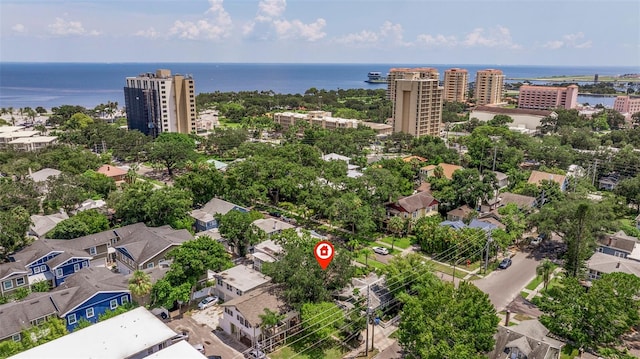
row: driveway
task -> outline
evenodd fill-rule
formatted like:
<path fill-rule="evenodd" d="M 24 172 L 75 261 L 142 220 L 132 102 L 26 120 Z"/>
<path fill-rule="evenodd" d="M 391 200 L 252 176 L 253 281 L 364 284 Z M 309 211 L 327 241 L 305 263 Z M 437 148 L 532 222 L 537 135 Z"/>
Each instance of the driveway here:
<path fill-rule="evenodd" d="M 527 252 L 517 252 L 512 259 L 512 265 L 505 270 L 497 269 L 484 278 L 477 280 L 473 282 L 479 289 L 488 294 L 491 301 L 498 311 L 504 310 L 519 294 L 522 289 L 532 280 L 536 277 L 536 268 L 540 260 Z"/>
<path fill-rule="evenodd" d="M 204 344 L 206 355 L 220 355 L 223 359 L 244 358 L 240 351 L 244 351 L 246 347 L 226 335 L 220 330 L 216 330 L 218 319 L 221 315 L 222 311 L 219 306 L 214 306 L 201 311 L 196 309 L 192 311 L 178 316 L 166 323 L 171 328 L 176 332 L 187 331 L 189 335 L 188 343 L 193 344 Z"/>

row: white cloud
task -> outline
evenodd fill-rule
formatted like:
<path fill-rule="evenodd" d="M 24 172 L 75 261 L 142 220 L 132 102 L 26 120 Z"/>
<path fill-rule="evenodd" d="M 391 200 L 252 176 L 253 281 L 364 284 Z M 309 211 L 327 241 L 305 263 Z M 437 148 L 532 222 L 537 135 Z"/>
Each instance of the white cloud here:
<path fill-rule="evenodd" d="M 288 20 L 284 15 L 286 8 L 286 0 L 261 0 L 258 5 L 258 10 L 255 18 L 244 25 L 242 33 L 246 37 L 253 37 L 262 40 L 270 39 L 274 33 L 280 39 L 301 39 L 312 42 L 323 38 L 327 35 L 323 30 L 326 25 L 326 20 L 322 18 L 317 18 L 314 22 L 306 23 L 298 19 Z"/>
<path fill-rule="evenodd" d="M 341 44 L 367 46 L 387 46 L 391 45 L 400 46 L 411 46 L 412 44 L 404 41 L 403 35 L 404 31 L 401 24 L 395 24 L 389 21 L 385 21 L 381 26 L 378 31 L 363 30 L 356 33 L 352 33 L 336 38 L 336 42 Z"/>
<path fill-rule="evenodd" d="M 458 41 L 456 37 L 451 35 L 449 36 L 438 34 L 434 36 L 429 34 L 422 34 L 417 36 L 416 44 L 420 45 L 424 45 L 430 47 L 444 47 L 442 46 L 453 47 L 458 45 Z"/>
<path fill-rule="evenodd" d="M 94 30 L 86 31 L 80 21 L 65 21 L 64 19 L 57 17 L 54 23 L 49 25 L 49 33 L 55 36 L 74 36 L 72 35 L 81 36 L 97 36 L 101 34 L 101 32 Z"/>
<path fill-rule="evenodd" d="M 12 31 L 16 32 L 17 33 L 25 33 L 27 29 L 26 28 L 23 24 L 17 24 L 11 27 Z"/>
<path fill-rule="evenodd" d="M 186 21 L 176 20 L 173 25 L 169 30 L 169 36 L 174 36 L 185 39 L 203 39 L 218 40 L 229 36 L 230 35 L 233 22 L 229 14 L 223 7 L 223 0 L 209 0 L 210 8 L 204 13 L 210 15 L 210 18 L 201 19 L 196 21 Z"/>
<path fill-rule="evenodd" d="M 483 28 L 477 28 L 466 35 L 462 44 L 468 47 L 488 47 L 492 48 L 497 47 L 515 49 L 520 49 L 521 46 L 513 42 L 509 29 L 499 25 L 497 27 L 486 30 Z"/>
<path fill-rule="evenodd" d="M 137 31 L 134 35 L 135 36 L 143 37 L 152 39 L 157 38 L 161 35 L 160 34 L 158 31 L 156 31 L 154 27 L 150 27 L 149 29 Z"/>
<path fill-rule="evenodd" d="M 592 40 L 584 40 L 584 33 L 578 32 L 579 33 L 569 34 L 563 35 L 562 40 L 553 40 L 548 42 L 543 45 L 543 47 L 551 49 L 570 48 L 579 48 L 577 49 L 586 48 L 590 48 L 592 44 Z"/>

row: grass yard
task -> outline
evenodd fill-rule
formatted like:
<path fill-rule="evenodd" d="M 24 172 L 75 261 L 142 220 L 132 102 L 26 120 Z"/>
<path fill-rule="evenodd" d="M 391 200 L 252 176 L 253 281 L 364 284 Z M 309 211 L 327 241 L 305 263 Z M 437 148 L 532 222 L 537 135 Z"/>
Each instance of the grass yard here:
<path fill-rule="evenodd" d="M 434 271 L 437 271 L 446 274 L 448 274 L 450 277 L 453 273 L 453 268 L 439 263 L 434 262 L 430 262 L 432 267 Z M 455 277 L 461 279 L 462 279 L 469 273 L 460 270 L 456 267 Z"/>
<path fill-rule="evenodd" d="M 324 350 L 319 349 L 315 349 L 304 352 L 300 354 L 295 351 L 290 347 L 286 347 L 271 354 L 268 354 L 269 358 L 276 359 L 286 359 L 294 357 L 302 359 L 319 358 L 321 357 L 327 359 L 341 359 L 343 356 L 343 354 L 339 348 L 328 348 Z"/>
<path fill-rule="evenodd" d="M 400 237 L 396 237 L 388 236 L 390 237 L 385 237 L 381 239 L 381 241 L 390 245 L 392 245 L 394 237 L 395 239 L 394 248 L 400 248 L 405 249 L 411 246 L 411 245 L 414 240 L 414 238 L 409 236 L 398 238 Z"/>
<path fill-rule="evenodd" d="M 561 352 L 560 359 L 573 359 L 578 356 L 579 356 L 579 349 L 575 348 L 570 345 L 566 345 L 562 348 Z"/>
<path fill-rule="evenodd" d="M 223 118 L 220 119 L 219 120 L 219 127 L 230 128 L 234 128 L 234 129 L 243 127 L 241 123 L 237 123 L 229 122 L 225 119 Z"/>
<path fill-rule="evenodd" d="M 369 255 L 368 259 L 366 264 L 370 267 L 372 267 L 378 269 L 384 269 L 386 265 L 383 263 L 379 262 L 375 259 L 374 255 Z M 365 256 L 362 254 L 360 254 L 354 259 L 358 262 L 362 264 L 365 264 Z"/>
<path fill-rule="evenodd" d="M 520 294 L 522 298 L 526 299 L 528 297 L 529 293 L 524 291 L 521 291 Z"/>
<path fill-rule="evenodd" d="M 543 282 L 543 279 L 541 275 L 538 275 L 526 286 L 526 290 L 527 289 L 532 291 L 536 289 L 539 284 Z"/>

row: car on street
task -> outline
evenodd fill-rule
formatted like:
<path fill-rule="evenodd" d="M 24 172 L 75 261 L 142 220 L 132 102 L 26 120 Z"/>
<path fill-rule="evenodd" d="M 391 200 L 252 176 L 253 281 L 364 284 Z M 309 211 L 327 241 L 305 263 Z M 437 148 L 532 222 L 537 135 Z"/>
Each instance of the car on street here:
<path fill-rule="evenodd" d="M 217 303 L 218 303 L 219 299 L 217 296 L 209 296 L 205 298 L 198 303 L 198 308 L 201 310 L 205 309 L 214 305 Z"/>
<path fill-rule="evenodd" d="M 498 267 L 498 268 L 503 269 L 507 269 L 512 263 L 512 262 L 511 258 L 504 258 L 500 263 Z"/>
<path fill-rule="evenodd" d="M 218 355 L 211 355 L 206 357 L 208 358 L 206 359 L 222 359 L 222 357 Z"/>
<path fill-rule="evenodd" d="M 372 247 L 373 251 L 378 254 L 384 255 L 388 255 L 389 254 L 389 250 L 387 248 L 383 247 Z"/>
<path fill-rule="evenodd" d="M 192 344 L 193 348 L 197 350 L 199 352 L 204 355 L 205 353 L 205 348 L 203 344 Z"/>

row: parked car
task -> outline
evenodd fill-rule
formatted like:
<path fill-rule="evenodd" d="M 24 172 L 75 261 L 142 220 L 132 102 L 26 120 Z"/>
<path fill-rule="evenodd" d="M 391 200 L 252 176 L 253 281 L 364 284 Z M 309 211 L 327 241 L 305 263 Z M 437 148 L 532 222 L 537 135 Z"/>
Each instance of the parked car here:
<path fill-rule="evenodd" d="M 214 305 L 219 301 L 219 298 L 216 296 L 209 296 L 205 298 L 198 303 L 198 308 L 202 310 L 203 309 L 205 309 Z"/>
<path fill-rule="evenodd" d="M 509 258 L 504 258 L 500 263 L 498 267 L 498 268 L 502 269 L 506 269 L 512 264 L 512 260 Z"/>
<path fill-rule="evenodd" d="M 542 241 L 543 238 L 540 236 L 536 237 L 535 237 L 530 240 L 530 244 L 534 246 L 535 246 L 539 245 Z"/>
<path fill-rule="evenodd" d="M 245 358 L 252 359 L 263 359 L 267 358 L 265 353 L 259 350 L 251 350 L 250 352 L 246 353 L 245 354 Z"/>
<path fill-rule="evenodd" d="M 218 355 L 211 355 L 206 357 L 208 358 L 206 359 L 222 359 L 222 357 Z"/>
<path fill-rule="evenodd" d="M 194 349 L 195 349 L 200 352 L 200 353 L 204 355 L 205 353 L 205 348 L 203 344 L 196 344 L 192 345 Z"/>
<path fill-rule="evenodd" d="M 388 255 L 389 254 L 389 250 L 387 248 L 383 247 L 372 247 L 373 251 L 378 254 L 384 255 Z"/>

